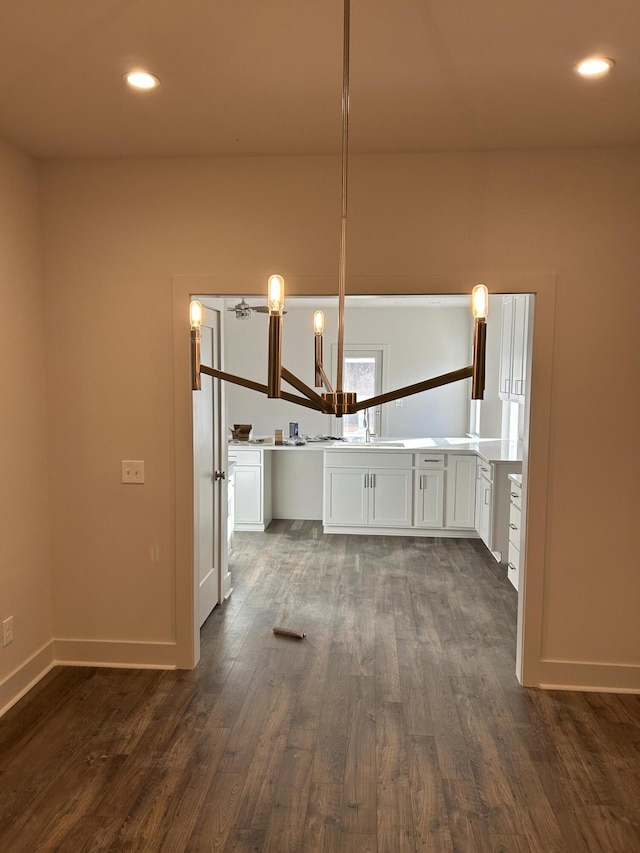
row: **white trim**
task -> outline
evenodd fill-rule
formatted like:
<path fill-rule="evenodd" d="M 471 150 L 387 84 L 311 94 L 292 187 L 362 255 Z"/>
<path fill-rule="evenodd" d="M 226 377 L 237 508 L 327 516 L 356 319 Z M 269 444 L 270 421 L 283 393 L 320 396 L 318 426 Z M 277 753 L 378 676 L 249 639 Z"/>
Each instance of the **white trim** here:
<path fill-rule="evenodd" d="M 540 668 L 540 680 L 538 686 L 543 689 L 597 692 L 628 693 L 640 694 L 640 665 L 632 664 L 612 664 L 592 662 L 582 662 L 546 659 L 541 661 Z"/>
<path fill-rule="evenodd" d="M 54 657 L 54 645 L 52 640 L 44 645 L 15 670 L 0 682 L 0 717 L 29 692 L 56 664 Z"/>
<path fill-rule="evenodd" d="M 403 536 L 434 538 L 480 539 L 476 529 L 450 528 L 399 527 L 359 526 L 323 525 L 323 533 L 330 534 L 341 534 Z"/>
<path fill-rule="evenodd" d="M 88 666 L 165 669 L 177 669 L 177 647 L 175 643 L 155 642 L 137 642 L 79 639 L 55 639 L 53 643 L 56 664 L 71 666 Z"/>
<path fill-rule="evenodd" d="M 377 275 L 349 276 L 348 285 L 352 293 L 376 295 L 443 295 L 468 293 L 470 282 L 486 281 L 493 294 L 524 293 L 534 294 L 535 312 L 528 344 L 532 360 L 532 375 L 525 405 L 525 424 L 523 470 L 523 518 L 527 520 L 524 556 L 524 574 L 519 592 L 516 667 L 517 678 L 524 686 L 536 686 L 548 679 L 541 679 L 543 640 L 545 568 L 548 564 L 547 544 L 551 401 L 556 291 L 556 274 L 552 272 L 529 272 L 476 268 L 444 275 Z M 183 275 L 173 277 L 174 441 L 176 607 L 176 627 L 179 667 L 193 667 L 199 658 L 199 632 L 194 631 L 192 552 L 192 477 L 189 336 L 186 310 L 190 293 L 237 296 L 264 292 L 264 276 Z M 335 296 L 335 277 L 287 274 L 288 292 L 292 295 Z"/>

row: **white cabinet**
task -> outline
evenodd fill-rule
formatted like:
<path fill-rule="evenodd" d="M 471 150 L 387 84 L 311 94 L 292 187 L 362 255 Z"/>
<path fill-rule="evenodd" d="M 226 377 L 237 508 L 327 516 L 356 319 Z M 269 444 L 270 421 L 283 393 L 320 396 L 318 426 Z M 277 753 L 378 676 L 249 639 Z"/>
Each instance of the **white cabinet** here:
<path fill-rule="evenodd" d="M 235 461 L 235 522 L 234 529 L 238 531 L 264 531 L 272 519 L 271 482 L 271 452 L 258 448 L 245 449 L 232 445 L 229 449 L 229 461 Z"/>
<path fill-rule="evenodd" d="M 369 469 L 357 468 L 327 467 L 325 471 L 324 484 L 324 503 L 323 524 L 356 525 L 368 525 L 368 494 L 366 477 Z"/>
<path fill-rule="evenodd" d="M 477 461 L 476 498 L 476 529 L 480 537 L 498 562 L 505 560 L 508 552 L 509 532 L 510 494 L 508 474 L 521 472 L 521 463 L 494 462 L 490 463 L 479 457 Z"/>
<path fill-rule="evenodd" d="M 503 298 L 501 337 L 499 382 L 499 395 L 502 400 L 522 403 L 525 399 L 527 376 L 527 345 L 529 310 L 529 294 L 517 294 Z"/>
<path fill-rule="evenodd" d="M 423 451 L 418 453 L 382 451 L 367 448 L 354 451 L 325 451 L 323 522 L 325 531 L 363 533 L 373 526 L 381 533 L 413 533 L 417 535 L 456 536 L 461 531 L 473 532 L 475 519 L 475 455 Z"/>
<path fill-rule="evenodd" d="M 370 469 L 367 482 L 369 497 L 369 524 L 384 527 L 406 527 L 412 524 L 412 488 L 413 476 L 411 470 L 394 470 L 382 468 L 380 469 Z"/>
<path fill-rule="evenodd" d="M 521 483 L 515 474 L 509 477 L 510 483 L 510 506 L 507 572 L 509 580 L 517 590 L 519 585 L 521 566 L 521 545 L 522 541 L 521 530 L 522 523 L 521 502 L 522 488 Z"/>
<path fill-rule="evenodd" d="M 445 523 L 447 528 L 454 528 L 473 529 L 475 524 L 476 460 L 475 455 L 468 455 L 448 454 L 446 472 L 446 502 Z"/>
<path fill-rule="evenodd" d="M 442 528 L 444 523 L 444 470 L 439 470 L 416 471 L 415 506 L 415 513 L 414 522 L 417 527 Z"/>
<path fill-rule="evenodd" d="M 433 453 L 425 452 L 416 454 L 415 459 L 416 471 L 414 497 L 414 523 L 415 527 L 439 529 L 444 526 L 444 489 L 445 467 L 445 455 L 441 453 Z"/>
<path fill-rule="evenodd" d="M 476 466 L 477 471 L 476 492 L 476 529 L 480 537 L 488 548 L 492 550 L 492 520 L 493 498 L 493 486 L 491 468 L 489 464 L 480 459 L 477 459 Z"/>
<path fill-rule="evenodd" d="M 324 500 L 323 525 L 328 526 L 355 527 L 374 526 L 378 528 L 393 527 L 410 527 L 412 523 L 412 491 L 413 475 L 411 454 L 378 452 L 365 450 L 348 452 L 325 452 Z"/>

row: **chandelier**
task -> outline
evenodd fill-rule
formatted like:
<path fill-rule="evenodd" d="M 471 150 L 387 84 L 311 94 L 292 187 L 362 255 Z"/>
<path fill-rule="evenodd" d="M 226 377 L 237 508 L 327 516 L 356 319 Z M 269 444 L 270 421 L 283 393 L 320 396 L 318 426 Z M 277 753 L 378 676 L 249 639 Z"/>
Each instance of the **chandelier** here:
<path fill-rule="evenodd" d="M 201 338 L 202 308 L 200 301 L 192 301 L 190 310 L 192 390 L 201 390 L 201 373 L 266 394 L 268 398 L 282 399 L 327 414 L 340 417 L 465 379 L 472 379 L 471 399 L 482 399 L 485 385 L 486 322 L 488 312 L 488 291 L 485 285 L 477 284 L 472 291 L 472 311 L 474 322 L 473 360 L 471 365 L 357 402 L 355 393 L 343 390 L 344 323 L 346 282 L 346 243 L 349 97 L 350 0 L 344 0 L 342 114 L 342 147 L 341 231 L 339 252 L 338 293 L 337 364 L 335 389 L 331 384 L 323 363 L 324 314 L 321 310 L 314 313 L 313 326 L 315 341 L 315 388 L 325 389 L 318 393 L 281 364 L 284 304 L 284 278 L 276 274 L 270 276 L 267 285 L 267 301 L 269 317 L 267 385 L 201 364 L 200 349 Z M 282 389 L 282 379 L 299 393 L 295 394 Z"/>

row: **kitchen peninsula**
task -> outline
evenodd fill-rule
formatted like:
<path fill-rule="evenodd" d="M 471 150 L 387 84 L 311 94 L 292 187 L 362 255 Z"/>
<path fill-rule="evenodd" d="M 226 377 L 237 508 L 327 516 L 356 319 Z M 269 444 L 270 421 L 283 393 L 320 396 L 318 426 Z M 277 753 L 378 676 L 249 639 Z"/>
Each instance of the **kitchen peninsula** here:
<path fill-rule="evenodd" d="M 229 443 L 229 457 L 236 462 L 236 530 L 264 530 L 272 518 L 322 519 L 325 533 L 340 533 L 456 537 L 481 537 L 497 560 L 506 560 L 508 544 L 509 487 L 508 475 L 522 472 L 522 442 L 464 437 L 375 439 L 371 443 L 329 440 L 309 442 L 303 445 L 279 445 L 258 442 Z M 243 511 L 243 502 L 249 508 L 248 514 Z"/>

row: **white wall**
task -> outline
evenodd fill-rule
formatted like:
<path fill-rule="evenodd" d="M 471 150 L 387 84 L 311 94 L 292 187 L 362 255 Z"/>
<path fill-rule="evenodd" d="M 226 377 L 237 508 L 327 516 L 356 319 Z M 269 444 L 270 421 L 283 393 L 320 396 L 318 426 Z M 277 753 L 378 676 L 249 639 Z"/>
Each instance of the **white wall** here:
<path fill-rule="evenodd" d="M 0 401 L 0 622 L 13 615 L 15 642 L 0 650 L 0 711 L 26 687 L 52 660 L 51 638 L 52 632 L 47 461 L 46 384 L 47 350 L 44 337 L 44 294 L 42 286 L 37 171 L 34 162 L 0 141 L 0 365 Z"/>
<path fill-rule="evenodd" d="M 219 293 L 255 291 L 274 268 L 292 280 L 293 293 L 305 294 L 306 276 L 334 277 L 339 233 L 339 161 L 331 158 L 184 160 L 49 163 L 44 166 L 43 201 L 47 290 L 51 297 L 47 319 L 52 424 L 50 434 L 56 636 L 143 644 L 175 641 L 176 578 L 189 570 L 181 550 L 174 556 L 174 448 L 171 276 L 180 273 L 234 279 L 233 289 L 221 285 Z M 550 393 L 549 479 L 539 580 L 545 591 L 529 619 L 541 625 L 539 660 L 549 683 L 635 685 L 640 665 L 640 574 L 636 573 L 640 414 L 640 366 L 635 342 L 639 312 L 640 151 L 616 150 L 420 155 L 352 158 L 348 266 L 357 288 L 359 276 L 469 274 L 472 283 L 479 270 L 556 273 L 555 305 L 546 343 L 553 352 L 553 365 L 538 373 L 537 384 Z M 145 458 L 148 483 L 135 491 L 119 485 L 119 459 Z M 161 544 L 161 562 L 150 562 L 150 544 Z M 533 458 L 534 474 L 547 459 Z M 278 216 L 273 216 L 273 197 L 279 200 Z M 34 517 L 24 508 L 23 524 Z"/>
<path fill-rule="evenodd" d="M 471 361 L 470 347 L 472 324 L 470 309 L 461 307 L 441 307 L 399 308 L 386 301 L 386 307 L 348 307 L 345 316 L 345 347 L 354 344 L 388 345 L 387 384 L 382 390 L 388 391 L 467 366 Z M 394 403 L 384 404 L 387 436 L 406 437 L 465 435 L 468 429 L 470 379 L 404 399 L 402 407 L 396 407 Z M 274 401 L 239 386 L 227 385 L 228 423 L 253 423 L 255 435 L 272 435 L 276 428 L 282 429 L 287 437 L 289 421 L 299 421 L 302 434 L 342 434 L 335 419 L 284 401 Z M 225 332 L 225 370 L 266 384 L 266 362 L 268 318 L 260 313 L 239 321 L 230 313 Z M 314 303 L 310 299 L 307 307 L 288 307 L 284 320 L 283 345 L 283 364 L 314 388 L 314 338 L 312 330 Z M 337 340 L 336 310 L 326 310 L 325 315 L 324 357 L 325 367 L 334 383 L 335 373 L 332 369 L 332 346 Z M 294 391 L 290 386 L 284 385 L 285 390 Z"/>

